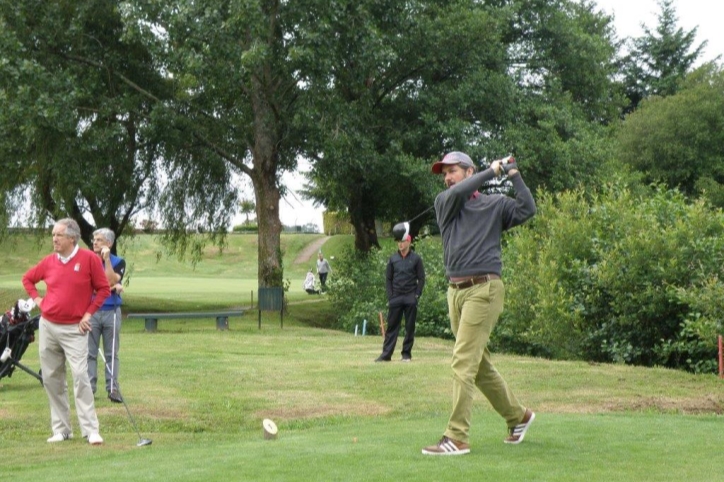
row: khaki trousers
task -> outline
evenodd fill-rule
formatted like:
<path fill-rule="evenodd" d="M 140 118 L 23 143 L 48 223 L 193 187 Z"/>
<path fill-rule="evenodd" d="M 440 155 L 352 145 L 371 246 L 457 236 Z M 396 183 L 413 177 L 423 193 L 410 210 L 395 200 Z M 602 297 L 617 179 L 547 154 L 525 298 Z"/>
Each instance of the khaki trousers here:
<path fill-rule="evenodd" d="M 70 367 L 74 385 L 75 405 L 82 436 L 99 432 L 99 424 L 94 405 L 94 398 L 89 380 L 87 360 L 88 354 L 88 337 L 78 332 L 78 324 L 61 324 L 53 323 L 41 317 L 40 326 L 39 350 L 43 382 L 44 387 L 49 399 L 51 415 L 51 427 L 53 434 L 62 433 L 71 434 L 70 409 L 66 376 L 66 360 Z"/>
<path fill-rule="evenodd" d="M 452 355 L 453 385 L 453 409 L 444 435 L 457 441 L 468 443 L 473 399 L 476 387 L 481 391 L 495 409 L 506 421 L 508 427 L 513 427 L 521 421 L 525 413 L 525 408 L 521 405 L 491 362 L 491 355 L 487 347 L 492 332 L 503 309 L 505 290 L 502 280 L 492 280 L 487 283 L 475 285 L 465 289 L 448 288 L 447 297 L 452 331 L 456 339 Z"/>

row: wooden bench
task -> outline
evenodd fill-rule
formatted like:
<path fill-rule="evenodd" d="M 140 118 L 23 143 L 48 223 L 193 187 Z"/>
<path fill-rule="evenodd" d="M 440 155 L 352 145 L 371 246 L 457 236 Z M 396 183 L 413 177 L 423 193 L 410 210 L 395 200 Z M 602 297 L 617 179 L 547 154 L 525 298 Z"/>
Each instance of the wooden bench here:
<path fill-rule="evenodd" d="M 216 326 L 218 330 L 229 330 L 228 317 L 241 316 L 246 312 L 243 310 L 233 310 L 235 311 L 211 312 L 188 312 L 166 313 L 133 313 L 126 316 L 127 319 L 145 319 L 145 330 L 148 332 L 155 332 L 157 328 L 158 319 L 184 319 L 207 318 L 216 318 Z"/>

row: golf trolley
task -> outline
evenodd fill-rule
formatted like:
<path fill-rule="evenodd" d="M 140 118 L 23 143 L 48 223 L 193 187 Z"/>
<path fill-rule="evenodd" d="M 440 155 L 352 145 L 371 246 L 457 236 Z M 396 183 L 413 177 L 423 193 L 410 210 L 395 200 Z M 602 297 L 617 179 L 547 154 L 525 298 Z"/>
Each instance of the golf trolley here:
<path fill-rule="evenodd" d="M 40 314 L 30 318 L 30 312 L 34 306 L 33 300 L 28 300 L 18 300 L 12 308 L 5 313 L 0 321 L 0 379 L 6 376 L 11 377 L 16 367 L 36 378 L 42 383 L 42 377 L 40 372 L 36 372 L 19 362 L 30 344 L 35 340 L 35 331 L 39 329 Z"/>

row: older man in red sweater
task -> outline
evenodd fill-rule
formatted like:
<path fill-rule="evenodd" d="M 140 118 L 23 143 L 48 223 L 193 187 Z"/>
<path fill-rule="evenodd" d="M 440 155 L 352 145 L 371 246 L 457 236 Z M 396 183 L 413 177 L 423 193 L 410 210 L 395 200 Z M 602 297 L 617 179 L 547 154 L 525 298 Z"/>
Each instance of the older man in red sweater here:
<path fill-rule="evenodd" d="M 68 392 L 66 380 L 66 360 L 70 365 L 74 386 L 75 405 L 82 434 L 92 446 L 104 443 L 99 432 L 99 424 L 94 405 L 94 398 L 89 379 L 87 366 L 88 346 L 87 334 L 91 328 L 90 319 L 110 294 L 110 288 L 100 258 L 92 251 L 79 248 L 80 229 L 75 220 L 62 218 L 55 225 L 52 232 L 54 253 L 46 257 L 25 273 L 22 280 L 24 287 L 41 311 L 39 349 L 44 389 L 49 397 L 53 435 L 47 441 L 51 443 L 64 441 L 72 438 Z M 35 284 L 44 281 L 47 288 L 45 297 L 40 297 Z"/>

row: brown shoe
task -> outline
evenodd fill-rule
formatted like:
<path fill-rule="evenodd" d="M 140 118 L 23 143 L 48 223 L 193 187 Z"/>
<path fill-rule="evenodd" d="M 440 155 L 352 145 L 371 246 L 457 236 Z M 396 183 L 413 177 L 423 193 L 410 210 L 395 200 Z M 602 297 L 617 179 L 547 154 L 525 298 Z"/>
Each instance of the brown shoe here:
<path fill-rule="evenodd" d="M 462 455 L 470 453 L 470 449 L 468 444 L 451 439 L 445 436 L 444 435 L 437 444 L 426 447 L 422 449 L 422 454 L 431 455 Z"/>
<path fill-rule="evenodd" d="M 518 425 L 509 428 L 509 434 L 504 441 L 505 443 L 512 444 L 518 444 L 522 442 L 528 429 L 535 419 L 535 413 L 530 410 L 531 409 L 527 409 L 522 420 Z"/>

